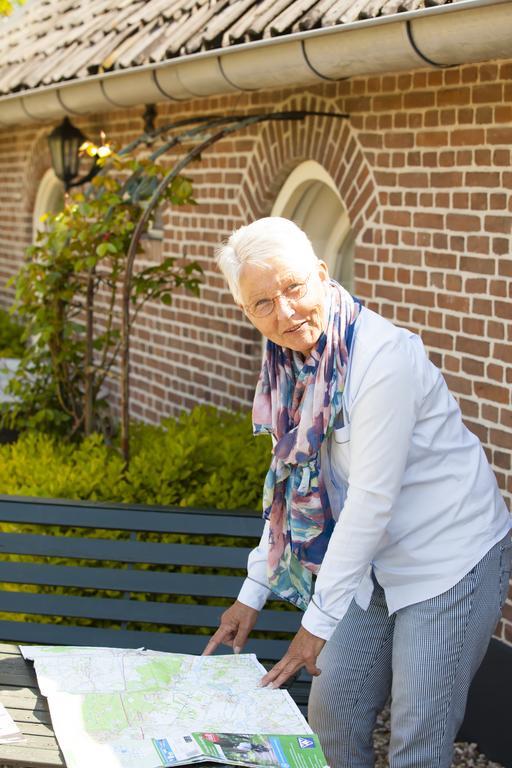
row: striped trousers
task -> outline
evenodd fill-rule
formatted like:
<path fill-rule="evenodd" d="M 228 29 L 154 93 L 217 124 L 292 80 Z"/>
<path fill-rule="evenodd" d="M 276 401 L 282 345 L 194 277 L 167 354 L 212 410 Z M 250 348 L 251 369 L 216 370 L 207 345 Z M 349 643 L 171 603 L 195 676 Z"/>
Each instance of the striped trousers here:
<path fill-rule="evenodd" d="M 318 665 L 322 672 L 313 682 L 309 702 L 308 717 L 311 727 L 319 736 L 330 768 L 370 768 L 374 765 L 373 732 L 377 716 L 391 696 L 391 736 L 389 754 L 389 768 L 449 768 L 452 762 L 453 744 L 464 715 L 469 685 L 483 658 L 507 595 L 511 561 L 510 538 L 506 538 L 492 548 L 473 569 L 448 591 L 433 598 L 406 607 L 389 616 L 383 590 L 374 578 L 374 591 L 368 610 L 363 610 L 354 602 L 319 656 Z"/>

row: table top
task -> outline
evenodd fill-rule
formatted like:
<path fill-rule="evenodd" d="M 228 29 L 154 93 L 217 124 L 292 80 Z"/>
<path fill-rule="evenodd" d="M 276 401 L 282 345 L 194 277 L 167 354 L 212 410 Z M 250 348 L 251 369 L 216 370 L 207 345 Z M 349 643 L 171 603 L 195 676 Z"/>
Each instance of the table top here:
<path fill-rule="evenodd" d="M 0 701 L 6 708 L 25 737 L 23 742 L 12 744 L 0 744 L 0 768 L 15 766 L 19 768 L 36 768 L 65 767 L 66 765 L 58 746 L 53 730 L 46 698 L 40 694 L 33 665 L 22 658 L 17 645 L 0 643 Z"/>

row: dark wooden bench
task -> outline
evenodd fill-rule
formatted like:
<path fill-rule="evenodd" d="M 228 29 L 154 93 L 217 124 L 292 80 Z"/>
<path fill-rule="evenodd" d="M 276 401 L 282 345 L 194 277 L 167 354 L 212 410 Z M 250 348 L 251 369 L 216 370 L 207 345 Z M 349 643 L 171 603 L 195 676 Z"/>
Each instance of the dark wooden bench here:
<path fill-rule="evenodd" d="M 236 597 L 244 576 L 248 552 L 259 538 L 263 522 L 258 515 L 252 513 L 33 499 L 0 496 L 0 642 L 127 647 L 143 647 L 172 652 L 201 653 L 223 610 Z M 512 666 L 511 649 L 495 639 L 473 685 L 461 737 L 481 743 L 491 757 L 512 768 L 510 730 L 503 726 L 510 710 L 504 699 L 511 688 L 508 682 L 500 686 L 499 680 L 508 680 Z M 254 634 L 244 650 L 254 652 L 267 667 L 281 657 L 300 622 L 300 612 L 273 601 L 261 612 Z M 25 695 L 28 709 L 18 710 L 21 723 L 39 707 L 34 728 L 45 729 L 49 720 L 45 702 L 37 694 L 35 679 L 11 646 L 0 648 L 2 681 L 14 692 L 18 683 L 22 686 L 11 703 L 13 707 Z M 9 765 L 63 766 L 50 733 L 35 731 L 34 742 L 50 741 L 51 750 L 35 752 L 48 755 L 49 762 L 12 759 Z M 290 687 L 291 694 L 304 713 L 311 682 L 304 673 Z M 23 748 L 3 747 L 3 753 L 24 754 Z M 501 689 L 503 704 L 490 707 Z M 486 711 L 494 713 L 488 723 L 481 713 Z M 34 617 L 46 617 L 51 620 L 40 624 Z M 112 538 L 113 532 L 121 532 L 125 539 Z M 495 664 L 496 649 L 501 652 Z"/>
<path fill-rule="evenodd" d="M 239 512 L 34 499 L 0 496 L 0 640 L 21 643 L 123 647 L 145 647 L 157 650 L 196 654 L 202 652 L 211 633 L 217 628 L 221 613 L 236 597 L 244 577 L 248 553 L 261 534 L 263 522 L 257 514 Z M 267 667 L 281 658 L 300 622 L 300 613 L 277 601 L 271 603 L 261 612 L 254 634 L 243 651 L 255 653 Z M 290 693 L 304 712 L 310 683 L 304 674 L 290 686 Z M 49 621 L 38 623 L 33 617 L 48 617 Z M 230 653 L 225 646 L 219 652 Z"/>

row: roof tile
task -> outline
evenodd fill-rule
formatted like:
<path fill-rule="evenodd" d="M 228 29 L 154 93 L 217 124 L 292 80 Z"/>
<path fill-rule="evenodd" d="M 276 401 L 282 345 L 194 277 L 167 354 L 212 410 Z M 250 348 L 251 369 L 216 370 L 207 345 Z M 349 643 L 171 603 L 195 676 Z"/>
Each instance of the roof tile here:
<path fill-rule="evenodd" d="M 130 68 L 204 50 L 230 46 L 237 43 L 266 38 L 319 27 L 324 27 L 460 1 L 456 0 L 110 0 L 109 0 L 28 0 L 26 5 L 14 13 L 11 18 L 0 20 L 0 95 L 53 83 L 84 78 L 93 73 Z"/>

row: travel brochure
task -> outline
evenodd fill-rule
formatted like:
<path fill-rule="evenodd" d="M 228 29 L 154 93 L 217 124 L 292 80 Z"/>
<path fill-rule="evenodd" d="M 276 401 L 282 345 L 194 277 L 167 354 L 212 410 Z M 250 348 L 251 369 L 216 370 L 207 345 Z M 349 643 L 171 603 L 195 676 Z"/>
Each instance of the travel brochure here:
<path fill-rule="evenodd" d="M 211 761 L 229 765 L 247 766 L 247 768 L 256 768 L 260 766 L 267 768 L 328 768 L 325 757 L 316 734 L 308 733 L 292 735 L 276 734 L 262 734 L 195 732 L 177 739 L 153 739 L 154 745 L 164 766 L 174 766 L 196 762 Z"/>

